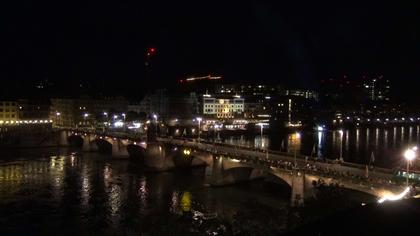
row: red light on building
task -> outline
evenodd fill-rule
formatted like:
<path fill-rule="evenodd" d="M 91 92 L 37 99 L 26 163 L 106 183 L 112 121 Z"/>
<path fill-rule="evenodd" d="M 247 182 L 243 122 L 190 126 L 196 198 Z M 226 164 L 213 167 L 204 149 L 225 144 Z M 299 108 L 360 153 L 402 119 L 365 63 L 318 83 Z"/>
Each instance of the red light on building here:
<path fill-rule="evenodd" d="M 147 50 L 147 54 L 146 52 L 147 57 L 151 57 L 152 56 L 156 53 L 156 49 L 154 48 L 148 48 Z"/>

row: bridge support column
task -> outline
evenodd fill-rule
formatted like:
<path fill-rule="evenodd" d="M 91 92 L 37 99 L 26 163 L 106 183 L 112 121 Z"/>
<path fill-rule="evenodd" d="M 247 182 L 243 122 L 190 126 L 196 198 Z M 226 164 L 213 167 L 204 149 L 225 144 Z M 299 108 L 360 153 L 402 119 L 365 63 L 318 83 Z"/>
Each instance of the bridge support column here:
<path fill-rule="evenodd" d="M 161 143 L 153 142 L 155 143 L 148 143 L 146 150 L 145 161 L 145 165 L 148 167 L 158 170 L 166 170 L 174 168 L 175 166 L 173 159 L 174 158 L 170 156 L 170 153 L 167 153 L 165 149 L 166 149 L 164 145 Z"/>
<path fill-rule="evenodd" d="M 69 146 L 68 138 L 69 136 L 69 132 L 67 131 L 61 130 L 63 131 L 59 131 L 58 144 L 58 146 Z"/>
<path fill-rule="evenodd" d="M 302 206 L 304 205 L 304 201 L 305 183 L 305 175 L 303 172 L 299 172 L 297 171 L 293 173 L 292 181 L 292 185 L 291 204 L 292 207 L 297 207 Z"/>
<path fill-rule="evenodd" d="M 206 173 L 205 180 L 206 184 L 211 185 L 218 185 L 222 184 L 223 180 L 223 158 L 221 157 L 212 156 L 212 165 L 207 166 L 205 171 Z"/>
<path fill-rule="evenodd" d="M 121 157 L 122 156 L 129 156 L 129 154 L 127 150 L 126 146 L 124 146 L 124 145 L 120 139 L 117 139 L 112 141 L 112 155 L 115 156 Z"/>
<path fill-rule="evenodd" d="M 85 152 L 89 152 L 91 151 L 90 140 L 89 136 L 82 136 L 83 140 L 82 151 Z"/>

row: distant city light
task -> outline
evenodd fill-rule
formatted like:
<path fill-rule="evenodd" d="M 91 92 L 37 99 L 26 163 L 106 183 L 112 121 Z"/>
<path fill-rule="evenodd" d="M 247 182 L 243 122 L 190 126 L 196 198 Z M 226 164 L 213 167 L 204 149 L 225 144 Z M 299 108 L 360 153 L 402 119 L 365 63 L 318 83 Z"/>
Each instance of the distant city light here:
<path fill-rule="evenodd" d="M 115 122 L 114 122 L 113 126 L 117 128 L 123 127 L 124 123 L 121 121 L 117 121 Z"/>

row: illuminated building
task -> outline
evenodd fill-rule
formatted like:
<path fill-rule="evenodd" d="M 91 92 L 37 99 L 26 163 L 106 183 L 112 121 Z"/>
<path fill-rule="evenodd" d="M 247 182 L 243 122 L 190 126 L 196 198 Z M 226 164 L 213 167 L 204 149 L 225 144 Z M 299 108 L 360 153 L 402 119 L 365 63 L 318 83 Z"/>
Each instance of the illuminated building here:
<path fill-rule="evenodd" d="M 284 91 L 285 94 L 284 95 L 288 96 L 292 96 L 303 97 L 307 99 L 312 99 L 316 101 L 318 100 L 318 95 L 315 91 L 311 90 L 306 90 L 292 89 L 288 90 L 290 89 Z"/>
<path fill-rule="evenodd" d="M 380 76 L 376 78 L 369 79 L 366 81 L 364 81 L 363 88 L 368 100 L 373 101 L 388 101 L 390 100 L 389 96 L 390 90 L 390 81 L 386 79 L 383 78 L 383 76 Z"/>
<path fill-rule="evenodd" d="M 50 119 L 56 121 L 55 123 L 63 126 L 72 127 L 76 125 L 84 125 L 91 124 L 95 118 L 99 117 L 103 117 L 103 112 L 116 113 L 120 114 L 127 112 L 128 103 L 126 99 L 122 97 L 98 97 L 100 98 L 83 96 L 79 98 L 55 98 L 51 99 Z"/>
<path fill-rule="evenodd" d="M 164 89 L 160 89 L 151 94 L 146 96 L 140 103 L 139 111 L 143 112 L 149 115 L 158 114 L 160 120 L 169 120 L 172 118 L 185 119 L 190 118 L 198 114 L 198 100 L 196 94 L 192 92 L 184 94 L 182 93 L 174 92 Z"/>
<path fill-rule="evenodd" d="M 19 99 L 18 102 L 18 111 L 19 115 L 18 115 L 20 120 L 42 120 L 49 119 L 50 115 L 50 100 L 48 99 Z"/>
<path fill-rule="evenodd" d="M 73 127 L 76 122 L 76 119 L 74 110 L 74 101 L 73 99 L 53 98 L 55 99 L 51 99 L 50 118 L 51 119 L 55 121 L 54 123 L 59 126 L 72 127 Z"/>
<path fill-rule="evenodd" d="M 0 120 L 5 121 L 17 121 L 19 117 L 18 116 L 18 106 L 16 101 L 9 101 L 5 100 L 7 101 L 0 101 Z"/>
<path fill-rule="evenodd" d="M 221 119 L 231 119 L 243 116 L 245 106 L 244 99 L 239 96 L 235 96 L 230 98 L 222 97 L 213 97 L 208 94 L 203 94 L 203 101 L 202 105 L 203 111 L 203 115 L 210 117 Z"/>

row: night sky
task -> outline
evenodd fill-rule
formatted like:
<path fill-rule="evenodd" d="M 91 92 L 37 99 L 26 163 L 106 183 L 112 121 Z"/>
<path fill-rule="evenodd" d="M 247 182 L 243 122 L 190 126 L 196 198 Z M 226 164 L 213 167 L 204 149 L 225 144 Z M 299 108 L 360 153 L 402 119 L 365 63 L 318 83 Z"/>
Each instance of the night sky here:
<path fill-rule="evenodd" d="M 297 87 L 316 88 L 321 79 L 341 77 L 346 74 L 350 79 L 366 75 L 383 75 L 393 81 L 394 92 L 406 89 L 416 93 L 413 85 L 420 77 L 420 8 L 416 5 L 405 5 L 395 2 L 389 5 L 384 2 L 358 5 L 349 4 L 337 5 L 297 2 L 272 3 L 260 1 L 253 3 L 219 3 L 213 1 L 192 4 L 175 1 L 168 3 L 153 1 L 94 1 L 81 2 L 71 1 L 10 1 L 6 4 L 2 3 L 0 18 L 1 39 L 0 58 L 0 75 L 2 82 L 12 86 L 5 90 L 9 92 L 22 86 L 32 86 L 37 81 L 48 79 L 60 90 L 80 85 L 117 94 L 136 93 L 140 94 L 146 90 L 145 52 L 148 47 L 155 47 L 157 52 L 152 61 L 152 80 L 161 85 L 192 75 L 215 74 L 223 76 L 226 81 L 253 81 L 283 84 Z"/>

